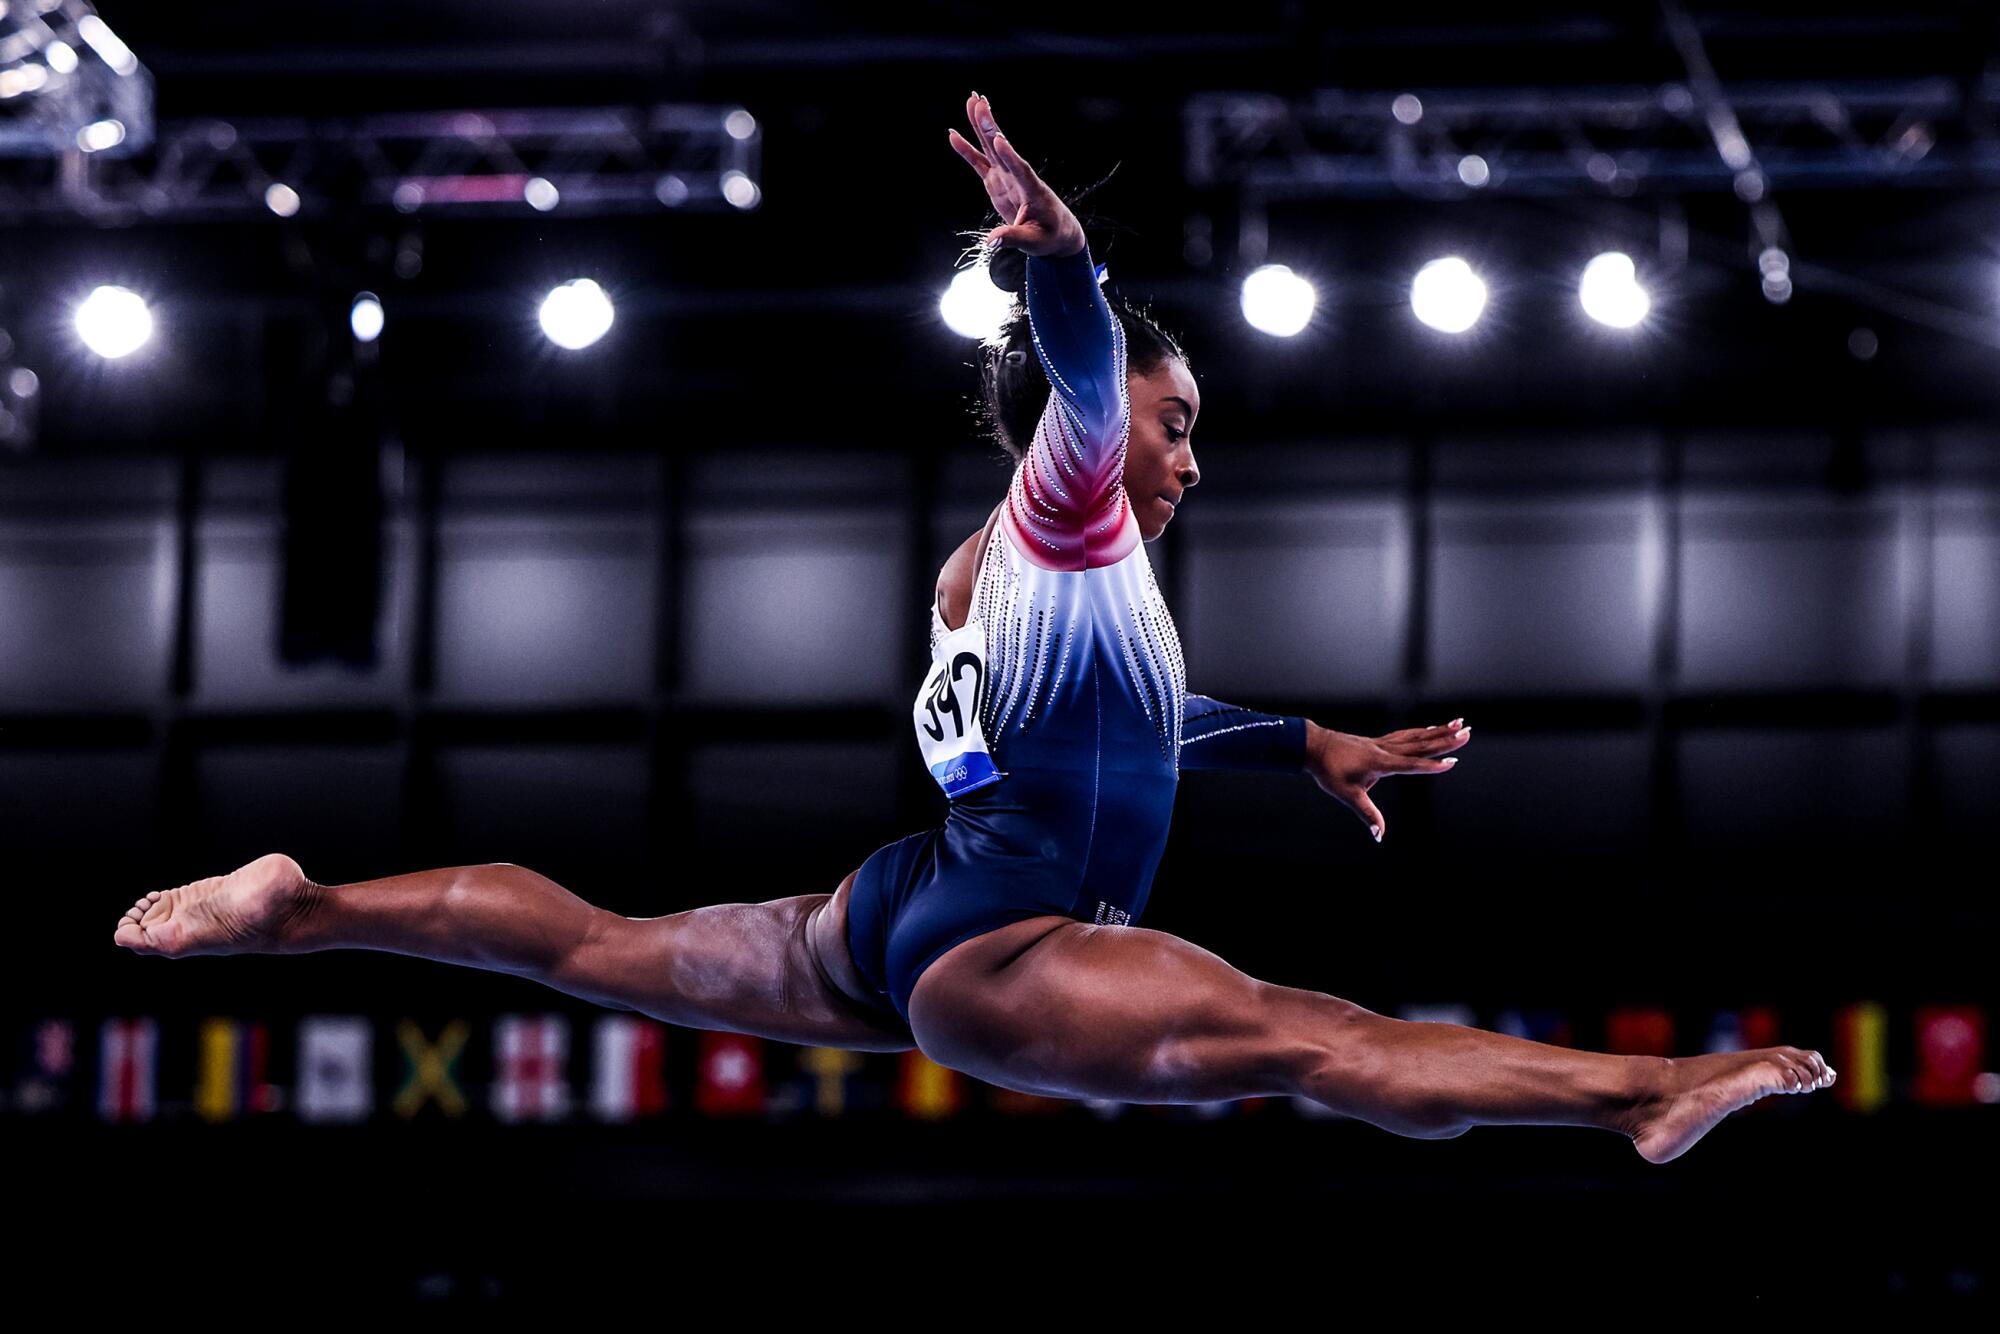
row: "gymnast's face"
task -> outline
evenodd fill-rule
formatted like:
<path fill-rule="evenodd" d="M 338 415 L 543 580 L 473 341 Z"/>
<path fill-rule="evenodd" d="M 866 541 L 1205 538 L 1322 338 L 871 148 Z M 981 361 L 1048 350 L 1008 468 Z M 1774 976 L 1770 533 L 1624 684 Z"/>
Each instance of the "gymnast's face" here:
<path fill-rule="evenodd" d="M 1189 440 L 1200 408 L 1199 392 L 1185 362 L 1172 356 L 1152 375 L 1127 374 L 1132 414 L 1124 476 L 1127 495 L 1145 542 L 1152 542 L 1165 530 L 1186 490 L 1198 482 L 1200 475 Z"/>

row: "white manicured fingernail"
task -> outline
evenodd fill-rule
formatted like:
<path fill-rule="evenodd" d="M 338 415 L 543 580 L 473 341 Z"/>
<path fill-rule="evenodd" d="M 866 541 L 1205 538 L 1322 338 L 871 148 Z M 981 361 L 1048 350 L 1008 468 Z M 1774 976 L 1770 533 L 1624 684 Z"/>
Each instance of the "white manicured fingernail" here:
<path fill-rule="evenodd" d="M 1470 727 L 1462 729 L 1455 733 L 1455 739 L 1462 740 L 1469 737 Z"/>
<path fill-rule="evenodd" d="M 1443 761 L 1444 765 L 1449 766 L 1455 765 L 1458 761 L 1458 757 L 1450 757 Z"/>

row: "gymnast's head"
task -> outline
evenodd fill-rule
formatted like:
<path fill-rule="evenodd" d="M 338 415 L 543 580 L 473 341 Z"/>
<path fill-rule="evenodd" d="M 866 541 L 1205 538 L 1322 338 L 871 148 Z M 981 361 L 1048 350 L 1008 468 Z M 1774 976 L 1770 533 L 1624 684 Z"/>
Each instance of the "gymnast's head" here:
<path fill-rule="evenodd" d="M 1145 542 L 1155 540 L 1166 527 L 1186 489 L 1200 478 L 1190 439 L 1200 407 L 1199 392 L 1182 348 L 1147 312 L 1108 290 L 1105 301 L 1124 329 L 1127 354 L 1127 381 L 1132 413 L 1124 475 L 1127 496 Z M 1012 315 L 1002 329 L 981 346 L 981 415 L 1002 448 L 1017 462 L 1031 446 L 1041 415 L 1049 403 L 1051 385 L 1035 351 L 1023 298 L 1017 296 Z"/>

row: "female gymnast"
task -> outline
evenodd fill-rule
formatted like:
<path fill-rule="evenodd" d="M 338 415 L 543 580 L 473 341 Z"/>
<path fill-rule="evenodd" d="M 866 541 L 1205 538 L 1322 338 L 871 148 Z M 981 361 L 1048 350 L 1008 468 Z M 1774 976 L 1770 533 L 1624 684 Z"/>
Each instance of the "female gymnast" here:
<path fill-rule="evenodd" d="M 1177 634 L 1145 553 L 1200 476 L 1190 441 L 1201 394 L 1178 348 L 1147 317 L 1101 293 L 1080 222 L 997 129 L 989 101 L 975 93 L 965 107 L 974 136 L 948 135 L 1003 219 L 986 244 L 1017 251 L 1025 292 L 1009 332 L 986 346 L 984 402 L 1017 464 L 1005 499 L 943 569 L 933 614 L 933 661 L 912 711 L 919 749 L 950 801 L 945 825 L 880 848 L 833 891 L 638 919 L 599 910 L 537 872 L 510 863 L 444 868 L 343 885 L 317 885 L 286 855 L 267 854 L 230 874 L 143 896 L 116 924 L 116 945 L 161 956 L 369 948 L 527 976 L 573 996 L 682 1026 L 740 1032 L 789 1043 L 878 1051 L 920 1049 L 932 1060 L 1004 1088 L 1052 1096 L 1163 1104 L 1297 1095 L 1404 1136 L 1447 1139 L 1480 1124 L 1578 1125 L 1619 1131 L 1652 1163 L 1677 1158 L 1727 1114 L 1769 1094 L 1822 1089 L 1835 1078 L 1819 1053 L 1788 1046 L 1669 1059 L 1584 1052 L 1463 1026 L 1391 1019 L 1329 994 L 1260 982 L 1190 942 L 1136 925 L 1165 843 L 1180 768 L 1229 767 L 1302 772 L 1356 813 L 1379 843 L 1386 824 L 1367 793 L 1385 775 L 1445 773 L 1470 735 L 1462 720 L 1368 739 L 1187 694 Z"/>

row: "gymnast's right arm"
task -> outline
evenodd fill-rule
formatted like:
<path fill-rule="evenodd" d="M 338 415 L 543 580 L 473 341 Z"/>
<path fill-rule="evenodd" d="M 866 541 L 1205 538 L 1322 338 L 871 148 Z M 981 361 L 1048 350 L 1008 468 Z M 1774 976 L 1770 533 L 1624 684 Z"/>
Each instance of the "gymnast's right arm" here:
<path fill-rule="evenodd" d="M 1101 472 L 1124 438 L 1129 416 L 1122 329 L 1101 292 L 1087 244 L 1070 255 L 1028 258 L 1026 300 L 1031 331 L 1040 361 L 1049 377 L 1066 423 L 1079 438 L 1073 444 L 1078 464 L 1089 472 Z"/>

